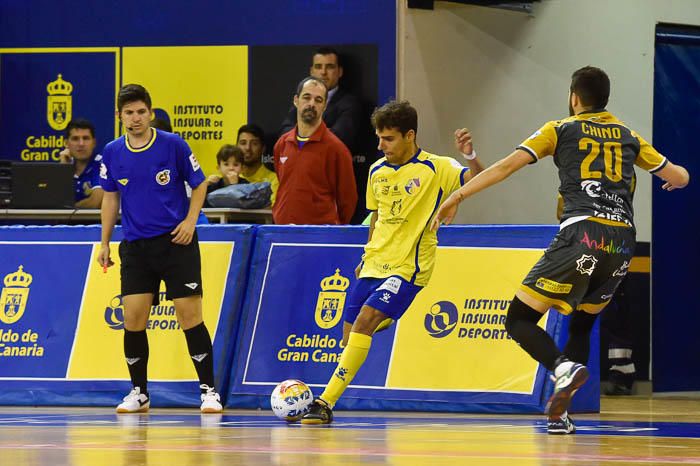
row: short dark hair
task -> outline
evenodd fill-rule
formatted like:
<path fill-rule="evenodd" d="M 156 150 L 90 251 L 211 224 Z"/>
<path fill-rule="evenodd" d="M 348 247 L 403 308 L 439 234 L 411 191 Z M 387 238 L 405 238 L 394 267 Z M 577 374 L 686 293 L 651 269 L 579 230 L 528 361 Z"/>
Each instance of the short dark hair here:
<path fill-rule="evenodd" d="M 608 75 L 600 68 L 590 66 L 586 66 L 577 70 L 572 74 L 571 81 L 570 91 L 575 93 L 581 100 L 582 105 L 586 107 L 591 107 L 595 109 L 601 109 L 607 106 L 610 93 L 610 81 Z"/>
<path fill-rule="evenodd" d="M 417 112 L 415 108 L 411 106 L 408 101 L 400 101 L 392 100 L 380 107 L 375 109 L 371 116 L 371 121 L 374 128 L 380 130 L 391 128 L 397 128 L 404 136 L 410 129 L 417 133 Z"/>
<path fill-rule="evenodd" d="M 127 84 L 120 88 L 117 99 L 117 106 L 120 113 L 124 105 L 128 103 L 140 101 L 144 102 L 149 109 L 152 107 L 151 97 L 146 89 L 142 86 L 138 84 Z"/>
<path fill-rule="evenodd" d="M 237 162 L 242 164 L 244 159 L 244 155 L 241 149 L 235 145 L 229 144 L 224 144 L 219 150 L 216 155 L 217 165 L 221 164 L 223 162 L 228 160 L 233 157 Z"/>
<path fill-rule="evenodd" d="M 264 132 L 261 127 L 253 123 L 243 125 L 238 129 L 236 142 L 238 142 L 242 133 L 247 133 L 251 134 L 256 137 L 264 144 L 265 138 Z"/>
<path fill-rule="evenodd" d="M 308 76 L 306 77 L 300 81 L 297 87 L 295 95 L 299 97 L 305 84 L 310 81 L 314 81 L 320 85 L 325 89 L 326 93 L 326 100 L 328 95 L 328 90 L 324 82 L 319 79 L 312 76 Z"/>
<path fill-rule="evenodd" d="M 168 132 L 172 133 L 173 131 L 172 127 L 169 121 L 165 119 L 157 117 L 150 121 L 150 126 L 157 129 Z"/>
<path fill-rule="evenodd" d="M 332 54 L 336 56 L 338 66 L 343 67 L 342 59 L 341 56 L 335 48 L 327 46 L 321 46 L 316 49 L 312 57 L 313 61 L 313 56 L 318 55 L 328 55 Z"/>
<path fill-rule="evenodd" d="M 72 130 L 77 129 L 88 129 L 90 132 L 92 137 L 95 138 L 95 129 L 93 124 L 89 120 L 82 118 L 75 118 L 70 121 L 67 126 L 65 130 L 65 135 L 68 139 Z"/>

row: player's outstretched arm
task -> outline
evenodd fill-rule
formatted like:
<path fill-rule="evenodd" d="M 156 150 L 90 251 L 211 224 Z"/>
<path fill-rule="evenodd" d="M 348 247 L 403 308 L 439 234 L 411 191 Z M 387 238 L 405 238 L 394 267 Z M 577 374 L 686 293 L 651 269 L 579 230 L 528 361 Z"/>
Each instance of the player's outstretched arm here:
<path fill-rule="evenodd" d="M 682 166 L 673 164 L 669 161 L 664 168 L 653 174 L 655 174 L 667 182 L 661 188 L 668 191 L 684 188 L 689 182 L 689 172 Z"/>
<path fill-rule="evenodd" d="M 442 223 L 449 225 L 456 214 L 459 203 L 468 197 L 493 185 L 498 183 L 528 164 L 532 161 L 532 156 L 527 152 L 518 148 L 508 156 L 498 161 L 476 176 L 458 190 L 451 194 L 438 210 L 431 225 L 431 230 L 436 231 Z"/>

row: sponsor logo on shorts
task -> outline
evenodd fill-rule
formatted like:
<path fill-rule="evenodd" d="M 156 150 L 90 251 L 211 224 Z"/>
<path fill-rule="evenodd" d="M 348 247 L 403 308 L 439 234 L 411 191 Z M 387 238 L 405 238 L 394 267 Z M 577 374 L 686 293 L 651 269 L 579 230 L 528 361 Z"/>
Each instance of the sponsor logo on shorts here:
<path fill-rule="evenodd" d="M 394 294 L 398 294 L 402 283 L 401 279 L 397 277 L 390 277 L 384 281 L 377 289 L 377 291 L 386 290 Z"/>
<path fill-rule="evenodd" d="M 536 283 L 536 287 L 548 292 L 556 294 L 566 294 L 570 292 L 574 284 L 556 282 L 556 281 L 540 277 Z"/>
<path fill-rule="evenodd" d="M 584 254 L 576 261 L 577 265 L 577 271 L 583 275 L 587 275 L 591 276 L 595 268 L 598 261 L 595 257 L 591 255 Z"/>
<path fill-rule="evenodd" d="M 628 272 L 629 267 L 630 265 L 630 261 L 624 261 L 622 265 L 617 269 L 613 272 L 613 277 L 624 277 Z"/>
<path fill-rule="evenodd" d="M 391 294 L 385 291 L 379 299 L 381 301 L 388 304 L 390 302 Z"/>
<path fill-rule="evenodd" d="M 579 243 L 586 245 L 589 249 L 601 251 L 610 254 L 621 254 L 630 255 L 632 252 L 631 248 L 626 246 L 624 240 L 621 245 L 615 245 L 613 240 L 606 242 L 605 237 L 601 235 L 600 240 L 590 239 L 586 231 Z"/>
<path fill-rule="evenodd" d="M 198 287 L 198 283 L 194 282 L 190 283 L 186 283 L 185 286 L 193 290 L 194 290 Z"/>

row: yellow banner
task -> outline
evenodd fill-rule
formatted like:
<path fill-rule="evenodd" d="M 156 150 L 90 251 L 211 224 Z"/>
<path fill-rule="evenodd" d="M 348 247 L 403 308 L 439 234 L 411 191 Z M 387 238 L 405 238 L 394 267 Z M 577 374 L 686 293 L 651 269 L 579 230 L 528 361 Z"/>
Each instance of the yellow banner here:
<path fill-rule="evenodd" d="M 223 144 L 235 144 L 237 129 L 247 122 L 248 90 L 248 51 L 246 46 L 203 46 L 199 47 L 123 47 L 122 84 L 137 83 L 143 85 L 150 93 L 154 109 L 163 109 L 168 115 L 174 131 L 187 141 L 207 175 L 216 173 L 216 153 Z"/>
<path fill-rule="evenodd" d="M 123 352 L 123 310 L 120 293 L 120 266 L 118 250 L 118 243 L 111 243 L 111 256 L 115 264 L 105 275 L 96 261 L 99 244 L 94 245 L 75 342 L 68 371 L 68 379 L 129 379 Z M 148 325 L 148 333 L 150 352 L 148 373 L 150 380 L 175 381 L 196 380 L 197 376 L 193 366 L 190 362 L 184 334 L 177 321 L 173 302 L 165 300 L 164 287 L 161 283 L 161 303 L 152 307 Z M 233 243 L 211 243 L 201 242 L 200 247 L 202 263 L 207 265 L 202 268 L 203 308 L 204 320 L 213 339 L 216 330 L 225 288 L 226 274 L 229 268 L 233 247 Z"/>
<path fill-rule="evenodd" d="M 531 393 L 538 364 L 507 335 L 504 324 L 508 306 L 523 278 L 542 254 L 541 250 L 461 248 L 440 247 L 437 252 L 436 267 L 429 286 L 418 294 L 412 305 L 399 322 L 387 383 L 388 387 L 409 389 L 460 390 L 469 391 Z M 541 319 L 540 326 L 546 325 L 546 319 Z"/>

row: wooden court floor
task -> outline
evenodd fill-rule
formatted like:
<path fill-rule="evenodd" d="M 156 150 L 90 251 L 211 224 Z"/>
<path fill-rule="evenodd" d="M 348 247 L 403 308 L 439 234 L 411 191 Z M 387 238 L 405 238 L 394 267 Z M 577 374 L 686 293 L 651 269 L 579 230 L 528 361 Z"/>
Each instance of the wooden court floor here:
<path fill-rule="evenodd" d="M 201 415 L 195 410 L 155 409 L 144 415 L 116 415 L 108 408 L 44 408 L 0 407 L 0 466 L 93 466 L 97 465 L 198 466 L 275 465 L 304 466 L 399 465 L 403 466 L 444 465 L 657 465 L 700 464 L 700 399 L 681 399 L 638 397 L 602 398 L 601 413 L 575 416 L 578 434 L 569 436 L 547 436 L 543 417 L 526 415 L 467 415 L 412 413 L 338 412 L 334 425 L 315 427 L 288 425 L 261 411 L 227 411 L 222 415 Z"/>

